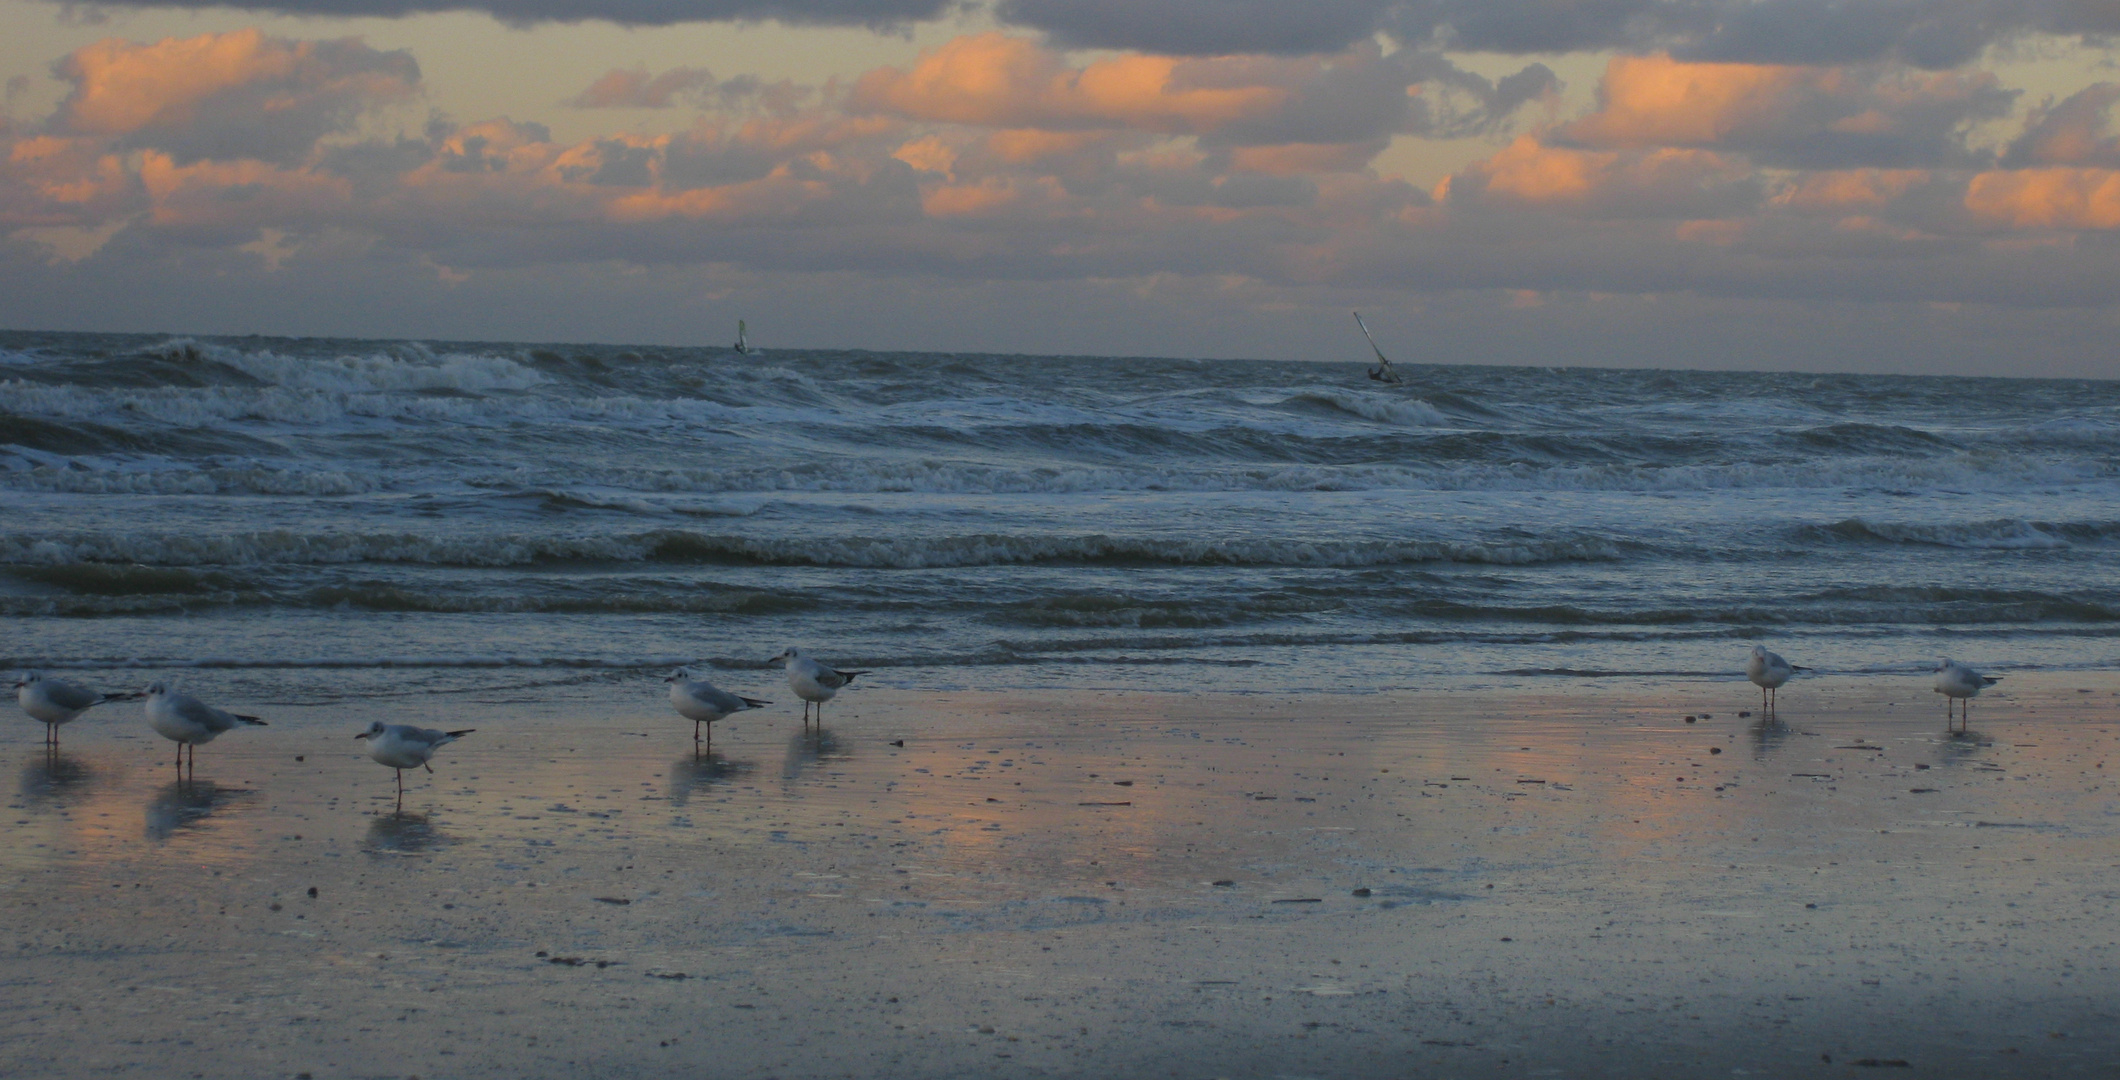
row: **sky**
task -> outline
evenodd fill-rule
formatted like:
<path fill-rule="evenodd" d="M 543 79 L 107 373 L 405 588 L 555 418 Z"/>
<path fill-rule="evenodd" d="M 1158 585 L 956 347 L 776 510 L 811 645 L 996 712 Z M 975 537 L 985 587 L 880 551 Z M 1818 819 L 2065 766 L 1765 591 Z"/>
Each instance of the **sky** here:
<path fill-rule="evenodd" d="M 236 4 L 0 2 L 0 327 L 34 329 L 663 344 L 723 344 L 741 317 L 762 347 L 1365 361 L 1354 308 L 1396 360 L 1435 362 L 2114 377 L 2120 373 L 2120 0 L 423 0 L 244 0 Z"/>

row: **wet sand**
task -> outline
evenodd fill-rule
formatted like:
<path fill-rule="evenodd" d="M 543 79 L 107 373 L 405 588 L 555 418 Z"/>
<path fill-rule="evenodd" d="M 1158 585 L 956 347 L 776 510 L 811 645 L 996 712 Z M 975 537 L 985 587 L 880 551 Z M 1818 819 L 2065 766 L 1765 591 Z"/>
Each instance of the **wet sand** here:
<path fill-rule="evenodd" d="M 480 729 L 408 781 L 405 811 L 393 813 L 391 773 L 361 756 L 364 709 L 228 701 L 273 720 L 199 749 L 196 782 L 176 783 L 167 745 L 127 705 L 68 726 L 56 764 L 37 749 L 41 726 L 16 718 L 0 730 L 14 786 L 0 829 L 0 1072 L 12 1076 L 1229 1076 L 1796 1076 L 1878 1068 L 1925 1076 L 2109 1076 L 2120 1057 L 2119 793 L 2109 775 L 2120 677 L 2019 675 L 1979 700 L 1968 735 L 1945 735 L 1941 702 L 1920 679 L 1806 679 L 1786 689 L 1778 723 L 1762 721 L 1745 682 L 1337 697 L 850 693 L 829 707 L 822 735 L 801 735 L 792 704 L 718 724 L 712 754 L 700 758 L 654 683 L 401 703 L 413 723 Z"/>

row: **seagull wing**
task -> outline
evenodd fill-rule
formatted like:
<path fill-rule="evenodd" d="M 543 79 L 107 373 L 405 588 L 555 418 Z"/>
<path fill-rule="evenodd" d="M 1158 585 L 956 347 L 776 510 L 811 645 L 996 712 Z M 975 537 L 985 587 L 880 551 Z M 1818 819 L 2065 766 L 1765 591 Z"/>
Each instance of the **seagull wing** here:
<path fill-rule="evenodd" d="M 110 699 L 102 695 L 66 681 L 47 679 L 43 681 L 44 694 L 55 704 L 65 709 L 78 712 Z"/>

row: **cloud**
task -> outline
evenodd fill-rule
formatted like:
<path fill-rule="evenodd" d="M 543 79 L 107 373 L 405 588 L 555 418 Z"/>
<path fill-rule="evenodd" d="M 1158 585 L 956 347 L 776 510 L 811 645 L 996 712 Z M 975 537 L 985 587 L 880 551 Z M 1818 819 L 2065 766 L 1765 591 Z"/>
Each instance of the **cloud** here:
<path fill-rule="evenodd" d="M 1559 141 L 1591 147 L 1686 146 L 1743 152 L 1761 165 L 1804 168 L 1976 164 L 1986 159 L 1965 145 L 1968 126 L 2006 115 L 2017 95 L 1986 73 L 1917 73 L 1880 66 L 1850 68 L 1677 61 L 1666 56 L 1613 57 L 1600 84 L 1598 110 L 1561 128 Z"/>
<path fill-rule="evenodd" d="M 1741 160 L 1704 150 L 1661 147 L 1647 150 L 1591 151 L 1546 145 L 1525 135 L 1500 152 L 1451 176 L 1443 184 L 1441 198 L 1456 207 L 1533 207 L 1601 217 L 1708 218 L 1742 211 L 1755 206 L 1765 193 L 1760 177 Z"/>
<path fill-rule="evenodd" d="M 2022 170 L 1985 172 L 1972 178 L 1965 197 L 1965 207 L 1972 215 L 1989 223 L 2015 229 L 2056 230 L 2120 230 L 2120 170 L 2088 168 L 2039 168 Z"/>
<path fill-rule="evenodd" d="M 1536 64 L 1497 83 L 1457 68 L 1439 55 L 1404 50 L 1387 57 L 1372 43 L 1325 57 L 1240 56 L 1204 58 L 1127 54 L 1076 65 L 1035 41 L 998 32 L 959 37 L 924 54 L 908 69 L 880 68 L 863 75 L 852 88 L 849 109 L 897 115 L 914 121 L 1045 131 L 1123 130 L 1200 138 L 1205 147 L 1369 145 L 1400 133 L 1490 130 L 1522 105 L 1554 91 L 1559 83 L 1550 71 Z M 1423 84 L 1469 95 L 1472 107 L 1442 115 L 1420 97 Z M 1313 150 L 1341 160 L 1348 151 Z"/>
<path fill-rule="evenodd" d="M 2082 89 L 2057 104 L 2047 103 L 2029 116 L 2025 132 L 2007 148 L 2002 160 L 2008 165 L 2120 165 L 2120 139 L 2109 135 L 2112 107 L 2120 98 L 2120 84 L 2101 82 Z"/>
<path fill-rule="evenodd" d="M 1838 66 L 1883 61 L 1931 69 L 1957 68 L 1990 46 L 2038 33 L 2095 40 L 2120 33 L 2120 7 L 2077 0 L 1323 0 L 1299 5 L 1260 0 L 1001 0 L 995 11 L 1004 21 L 1045 31 L 1063 46 L 1143 50 L 1175 55 L 1298 54 L 1340 51 L 1381 31 L 1411 45 L 1508 54 L 1668 50 L 1684 60 Z"/>
<path fill-rule="evenodd" d="M 409 52 L 377 51 L 356 40 L 290 41 L 249 29 L 139 45 L 112 38 L 81 48 L 54 66 L 55 75 L 73 85 L 49 125 L 56 134 L 115 137 L 112 147 L 163 150 L 179 164 L 210 158 L 250 158 L 285 163 L 305 157 L 321 137 L 348 132 L 361 114 L 382 105 L 409 99 L 418 92 L 420 72 Z"/>
<path fill-rule="evenodd" d="M 394 18 L 438 12 L 482 12 L 511 25 L 561 22 L 606 21 L 622 25 L 661 26 L 692 22 L 775 21 L 792 25 L 842 25 L 887 30 L 941 18 L 960 7 L 963 0 L 104 0 L 101 6 L 188 9 L 220 8 L 290 15 L 347 18 Z"/>
<path fill-rule="evenodd" d="M 752 107 L 786 115 L 815 94 L 814 88 L 800 86 L 787 80 L 771 84 L 749 75 L 718 81 L 708 69 L 679 67 L 655 75 L 643 68 L 609 70 L 567 103 L 577 108 L 629 108 L 662 109 L 680 105 L 727 110 Z"/>
<path fill-rule="evenodd" d="M 1129 49 L 1176 55 L 1218 55 L 1253 53 L 1288 55 L 1337 52 L 1371 35 L 1384 11 L 1394 6 L 1389 0 L 1307 0 L 1299 3 L 1266 0 L 1000 0 L 995 13 L 1005 22 L 1043 30 L 1062 47 Z"/>

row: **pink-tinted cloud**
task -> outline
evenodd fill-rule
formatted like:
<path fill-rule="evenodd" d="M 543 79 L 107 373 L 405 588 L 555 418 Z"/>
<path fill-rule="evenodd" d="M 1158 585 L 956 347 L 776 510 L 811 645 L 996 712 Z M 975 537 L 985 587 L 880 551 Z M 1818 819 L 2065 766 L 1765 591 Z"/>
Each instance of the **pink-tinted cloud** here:
<path fill-rule="evenodd" d="M 1286 86 L 1213 78 L 1213 69 L 1191 69 L 1185 61 L 1165 56 L 1127 55 L 1075 67 L 1029 39 L 989 33 L 957 38 L 923 55 L 908 71 L 885 67 L 863 75 L 854 86 L 852 102 L 857 109 L 894 113 L 911 119 L 1001 128 L 1137 128 L 1168 134 L 1201 134 L 1274 110 L 1287 102 L 1291 93 Z"/>
<path fill-rule="evenodd" d="M 1661 56 L 1613 57 L 1600 84 L 1598 110 L 1561 128 L 1557 140 L 1597 148 L 1692 147 L 1744 152 L 1762 164 L 1807 167 L 1974 164 L 1979 156 L 1965 145 L 1968 125 L 2005 115 L 2015 96 L 1987 73 L 1920 73 L 1875 66 L 1857 68 L 1725 63 L 1688 63 Z"/>
<path fill-rule="evenodd" d="M 1972 178 L 1965 197 L 1966 210 L 1985 222 L 2018 229 L 2055 230 L 2108 230 L 2120 228 L 2120 169 L 2054 167 L 1985 172 Z"/>
<path fill-rule="evenodd" d="M 1499 153 L 1475 163 L 1444 181 L 1438 198 L 1456 206 L 1524 206 L 1603 216 L 1691 218 L 1726 214 L 1753 206 L 1761 195 L 1761 180 L 1742 160 L 1705 150 L 1665 147 L 1642 150 L 1592 151 L 1546 145 L 1531 136 L 1523 136 Z"/>
<path fill-rule="evenodd" d="M 381 105 L 407 100 L 417 93 L 420 73 L 408 52 L 377 52 L 357 40 L 291 41 L 248 29 L 142 45 L 111 38 L 80 49 L 55 65 L 55 74 L 73 85 L 50 124 L 55 132 L 118 137 L 118 145 L 164 150 L 183 162 L 209 158 L 247 157 L 287 162 L 306 154 L 320 138 L 349 131 L 358 116 Z"/>
<path fill-rule="evenodd" d="M 579 108 L 644 108 L 657 109 L 670 107 L 681 95 L 687 97 L 715 84 L 712 73 L 704 69 L 678 67 L 654 76 L 644 69 L 613 69 L 587 87 L 569 103 Z"/>

